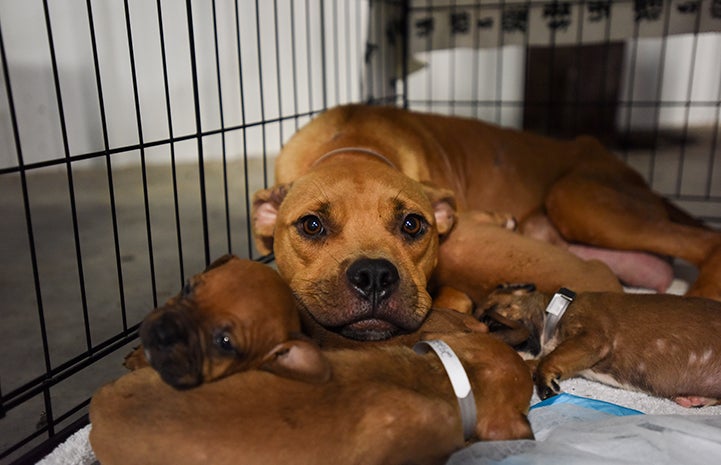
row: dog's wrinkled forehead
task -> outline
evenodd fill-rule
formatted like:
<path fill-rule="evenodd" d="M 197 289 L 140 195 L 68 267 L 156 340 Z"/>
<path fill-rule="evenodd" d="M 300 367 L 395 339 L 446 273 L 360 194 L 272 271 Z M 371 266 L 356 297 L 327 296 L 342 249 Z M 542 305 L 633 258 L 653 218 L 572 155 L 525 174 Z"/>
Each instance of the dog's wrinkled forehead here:
<path fill-rule="evenodd" d="M 292 221 L 307 213 L 314 213 L 343 222 L 349 217 L 358 213 L 359 209 L 376 211 L 391 215 L 412 212 L 421 214 L 429 220 L 433 219 L 433 207 L 421 184 L 383 165 L 379 167 L 372 164 L 370 170 L 367 164 L 358 166 L 350 160 L 346 163 L 327 162 L 327 166 L 317 169 L 313 173 L 295 181 L 281 207 L 281 216 Z M 338 172 L 344 173 L 339 177 Z"/>

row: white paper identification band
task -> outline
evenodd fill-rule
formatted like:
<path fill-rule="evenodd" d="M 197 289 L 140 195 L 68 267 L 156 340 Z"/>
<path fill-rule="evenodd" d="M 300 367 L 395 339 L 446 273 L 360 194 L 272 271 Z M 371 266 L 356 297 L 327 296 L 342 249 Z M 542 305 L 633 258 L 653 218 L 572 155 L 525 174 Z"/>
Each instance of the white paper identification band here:
<path fill-rule="evenodd" d="M 555 293 L 545 310 L 547 314 L 544 326 L 543 338 L 542 345 L 549 341 L 553 334 L 559 321 L 576 296 L 575 292 L 565 288 L 561 288 L 557 293 Z"/>
<path fill-rule="evenodd" d="M 470 382 L 466 373 L 458 357 L 448 344 L 440 340 L 429 340 L 416 343 L 413 348 L 415 352 L 421 354 L 426 353 L 431 349 L 436 353 L 444 367 L 449 378 L 459 403 L 465 441 L 471 439 L 475 434 L 475 428 L 477 420 L 477 414 L 475 402 Z"/>

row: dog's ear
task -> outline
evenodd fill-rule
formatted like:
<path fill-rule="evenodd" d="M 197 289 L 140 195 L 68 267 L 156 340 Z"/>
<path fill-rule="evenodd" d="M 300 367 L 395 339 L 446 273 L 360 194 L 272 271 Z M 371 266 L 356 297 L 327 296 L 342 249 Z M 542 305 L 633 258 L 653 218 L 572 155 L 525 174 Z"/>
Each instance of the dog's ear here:
<path fill-rule="evenodd" d="M 456 220 L 456 199 L 454 194 L 451 190 L 438 187 L 428 182 L 423 182 L 423 188 L 433 207 L 438 231 L 439 235 L 444 235 L 450 232 L 454 225 Z"/>
<path fill-rule="evenodd" d="M 485 313 L 483 320 L 485 321 L 492 334 L 500 339 L 509 345 L 513 347 L 520 345 L 527 341 L 532 335 L 529 329 L 521 321 L 511 320 L 491 309 Z"/>
<path fill-rule="evenodd" d="M 251 221 L 255 244 L 261 254 L 266 255 L 273 251 L 273 236 L 279 208 L 288 191 L 289 185 L 285 184 L 281 184 L 270 188 L 261 190 L 256 192 L 253 197 Z"/>
<path fill-rule="evenodd" d="M 212 262 L 205 268 L 204 272 L 207 272 L 215 268 L 217 268 L 223 265 L 232 260 L 237 258 L 235 255 L 231 254 L 225 254 Z"/>
<path fill-rule="evenodd" d="M 332 372 L 331 365 L 318 346 L 309 340 L 300 339 L 283 342 L 274 347 L 266 356 L 259 369 L 271 372 L 282 377 L 313 383 L 323 383 L 329 380 Z"/>

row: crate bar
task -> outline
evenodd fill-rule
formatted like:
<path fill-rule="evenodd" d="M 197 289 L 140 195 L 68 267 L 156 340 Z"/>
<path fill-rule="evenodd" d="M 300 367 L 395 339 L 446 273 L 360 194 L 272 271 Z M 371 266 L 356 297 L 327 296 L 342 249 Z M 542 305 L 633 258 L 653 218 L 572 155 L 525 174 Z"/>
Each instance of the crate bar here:
<path fill-rule="evenodd" d="M 322 109 L 328 109 L 328 97 L 327 93 L 328 87 L 327 68 L 326 70 L 327 59 L 325 50 L 327 45 L 326 40 L 325 27 L 326 29 L 325 18 L 325 5 L 324 0 L 320 0 L 320 10 L 319 14 L 320 24 L 321 61 L 322 96 Z"/>
<path fill-rule="evenodd" d="M 351 5 L 348 0 L 345 3 L 345 14 L 346 46 L 345 54 L 346 58 L 346 93 L 348 100 L 352 101 L 353 97 L 352 88 L 352 68 L 351 64 L 353 60 L 349 57 L 355 56 L 352 52 L 352 48 L 350 16 L 350 9 Z M 355 17 L 360 19 L 360 14 Z M 403 0 L 405 5 L 407 0 Z"/>
<path fill-rule="evenodd" d="M 148 249 L 148 253 L 152 294 L 153 302 L 153 307 L 157 307 L 157 286 L 156 282 L 152 236 L 152 231 L 150 215 L 148 185 L 145 152 L 144 139 L 142 124 L 142 118 L 140 110 L 140 103 L 138 87 L 136 63 L 133 42 L 129 7 L 128 0 L 124 0 L 124 9 L 127 40 L 130 63 L 131 78 L 133 93 L 138 139 L 140 147 L 141 174 L 143 189 L 144 211 L 146 226 L 146 234 Z"/>
<path fill-rule="evenodd" d="M 720 82 L 717 96 L 715 116 L 715 129 L 713 132 L 710 147 L 709 160 L 709 164 L 707 172 L 706 187 L 706 199 L 711 199 L 711 194 L 712 182 L 715 164 L 715 154 L 718 148 L 719 133 L 721 130 L 721 82 Z"/>
<path fill-rule="evenodd" d="M 208 233 L 207 192 L 206 194 L 205 177 L 203 137 L 199 91 L 199 86 L 197 68 L 197 60 L 195 46 L 195 40 L 192 9 L 192 0 L 186 0 L 186 9 L 187 23 L 189 38 L 189 50 L 191 65 L 192 82 L 196 132 L 194 137 L 197 141 L 198 158 L 200 194 L 201 198 L 201 215 L 203 234 L 203 242 L 204 256 L 206 267 L 210 262 L 210 247 Z"/>
<path fill-rule="evenodd" d="M 92 354 L 88 353 L 66 362 L 63 366 L 68 366 L 63 371 L 53 370 L 54 374 L 50 373 L 50 378 L 46 379 L 40 376 L 35 383 L 36 387 L 29 389 L 25 388 L 21 393 L 19 389 L 5 397 L 11 399 L 7 404 L 9 410 L 20 405 L 35 396 L 82 370 L 92 365 L 101 359 L 116 351 L 137 337 L 138 324 L 132 329 L 122 333 L 97 346 Z M 54 427 L 89 405 L 90 399 L 87 399 L 50 421 L 44 426 L 0 453 L 0 460 L 8 456 L 33 440 L 48 432 L 49 441 L 65 433 L 72 425 L 56 433 Z M 32 450 L 15 462 L 21 464 L 30 462 L 27 457 L 35 453 Z M 44 448 L 44 455 L 49 453 L 51 448 Z M 42 444 L 35 449 L 40 450 L 47 445 Z"/>
<path fill-rule="evenodd" d="M 293 84 L 292 86 L 293 90 L 293 114 L 297 116 L 294 119 L 294 125 L 296 132 L 299 128 L 298 107 L 297 67 L 297 58 L 295 43 L 296 43 L 295 18 L 295 11 L 296 5 L 295 0 L 291 0 L 290 11 L 290 30 L 292 51 L 291 55 Z"/>
<path fill-rule="evenodd" d="M 226 231 L 226 247 L 229 254 L 232 250 L 231 226 L 229 203 L 229 191 L 228 187 L 226 137 L 225 131 L 221 131 L 221 148 L 222 170 L 222 183 L 224 198 L 224 208 Z M 221 129 L 225 129 L 225 122 L 223 106 L 222 84 L 221 75 L 217 23 L 216 0 L 211 0 L 213 28 L 214 51 L 216 70 L 218 96 L 219 116 Z"/>
<path fill-rule="evenodd" d="M 122 263 L 120 251 L 117 212 L 112 165 L 109 150 L 110 146 L 108 133 L 107 120 L 101 75 L 100 71 L 94 20 L 91 0 L 86 0 L 86 7 L 92 51 L 95 80 L 97 89 L 104 153 L 105 164 L 107 173 L 108 189 L 110 207 L 116 271 L 118 283 L 119 297 L 122 325 L 123 329 L 127 330 L 128 325 L 123 276 Z"/>
<path fill-rule="evenodd" d="M 686 142 L 688 134 L 692 93 L 698 43 L 698 33 L 700 26 L 700 7 L 697 11 L 695 20 L 689 71 L 689 80 L 687 88 L 684 112 L 684 122 L 682 128 L 682 140 Z M 676 196 L 681 195 L 686 155 L 686 144 L 682 143 L 680 149 L 678 168 L 676 182 Z"/>
<path fill-rule="evenodd" d="M 667 50 L 667 35 L 670 19 L 670 2 L 665 2 L 664 9 L 665 12 L 664 17 L 663 34 L 661 38 L 661 47 L 657 73 L 658 79 L 658 84 L 656 89 L 656 93 L 654 111 L 652 133 L 652 139 L 654 142 L 650 150 L 650 164 L 646 178 L 649 185 L 653 187 L 653 183 L 656 169 L 657 151 L 655 142 L 658 141 L 660 133 L 660 124 L 661 108 L 659 104 L 662 100 L 663 81 Z M 681 169 L 680 160 L 678 169 Z"/>
<path fill-rule="evenodd" d="M 479 54 L 480 34 L 479 29 L 475 24 L 471 24 L 473 32 L 473 41 L 474 47 L 472 59 L 471 82 L 471 101 L 476 101 L 479 99 L 478 94 L 478 90 L 480 85 L 479 60 Z M 476 18 L 480 17 L 481 6 L 479 1 L 473 5 L 473 10 Z M 474 105 L 472 108 L 472 115 L 474 118 L 478 118 L 478 106 Z M 501 56 L 502 45 L 499 41 L 499 45 L 497 49 L 497 56 Z"/>
<path fill-rule="evenodd" d="M 502 50 L 505 43 L 505 35 L 502 27 L 499 27 L 499 45 L 497 49 L 496 87 L 496 97 L 495 101 L 496 109 L 496 123 L 500 124 L 502 120 L 503 102 L 503 65 L 504 63 Z M 501 12 L 505 12 L 506 5 L 504 0 L 500 0 Z M 478 106 L 473 107 L 477 110 Z"/>
<path fill-rule="evenodd" d="M 69 145 L 61 90 L 51 23 L 48 2 L 43 0 L 43 9 L 54 84 L 62 141 L 67 180 L 76 257 L 76 262 L 78 269 L 78 282 L 81 294 L 81 304 L 85 330 L 86 344 L 89 350 L 92 344 L 90 337 L 87 303 L 80 245 L 73 179 Z M 49 385 L 44 383 L 42 390 L 49 436 L 54 435 L 54 427 L 53 408 Z M 48 346 L 48 342 L 44 342 L 44 346 Z"/>
<path fill-rule="evenodd" d="M 93 159 L 106 154 L 113 155 L 144 149 L 161 146 L 184 141 L 192 140 L 198 138 L 198 133 L 194 133 L 182 136 L 178 136 L 173 139 L 162 139 L 109 149 L 107 152 L 103 150 L 88 152 L 82 154 L 70 156 L 70 160 L 73 161 Z M 236 125 L 222 129 L 214 129 L 201 132 L 199 136 L 206 137 L 220 134 L 223 132 L 230 132 L 238 130 L 244 130 L 248 128 L 292 118 L 308 116 L 318 112 L 309 111 L 282 118 L 272 118 L 265 121 L 260 121 L 247 124 L 242 124 Z M 66 160 L 62 158 L 60 159 L 53 159 L 24 165 L 24 169 L 30 170 L 63 164 Z M 19 167 L 0 168 L 0 175 L 18 172 L 20 171 Z"/>
<path fill-rule="evenodd" d="M 278 13 L 277 0 L 273 0 L 273 12 L 275 20 L 274 25 L 275 53 L 276 74 L 277 72 L 276 81 L 276 91 L 278 99 L 278 116 L 283 117 L 282 93 L 281 82 L 280 76 L 282 76 L 281 70 L 279 37 L 278 20 Z M 284 138 L 283 123 L 278 125 L 279 131 L 279 146 L 283 146 Z"/>
<path fill-rule="evenodd" d="M 449 64 L 448 68 L 449 72 L 448 80 L 449 86 L 449 94 L 451 99 L 450 112 L 451 116 L 456 114 L 456 107 L 454 101 L 456 100 L 455 69 L 457 50 L 454 33 L 451 26 L 450 37 L 450 49 L 448 54 Z M 456 0 L 451 0 L 449 8 L 450 14 L 453 15 L 456 13 Z"/>
<path fill-rule="evenodd" d="M 307 67 L 308 89 L 308 110 L 312 112 L 313 110 L 313 88 L 312 63 L 312 47 L 310 34 L 311 34 L 310 16 L 309 11 L 310 11 L 309 0 L 305 0 L 305 16 L 307 59 L 308 66 Z"/>
<path fill-rule="evenodd" d="M 250 218 L 251 207 L 250 202 L 248 163 L 247 133 L 244 85 L 242 60 L 241 33 L 239 6 L 239 0 L 235 0 L 236 47 L 237 59 L 238 64 L 240 104 L 242 125 L 241 131 L 242 133 L 244 187 L 246 216 Z M 251 225 L 249 221 L 246 222 L 246 231 L 247 237 L 251 238 L 252 230 Z M 253 257 L 252 241 L 248 241 L 248 256 Z"/>
<path fill-rule="evenodd" d="M 257 58 L 259 89 L 261 124 L 262 152 L 264 184 L 264 186 L 268 187 L 267 148 L 267 140 L 265 114 L 265 104 L 263 78 L 262 51 L 260 29 L 260 23 L 259 0 L 255 0 L 255 18 Z"/>
<path fill-rule="evenodd" d="M 127 330 L 125 330 L 101 343 L 93 347 L 92 351 L 85 352 L 49 370 L 44 374 L 29 381 L 2 397 L 2 404 L 9 410 L 19 405 L 23 402 L 37 395 L 47 388 L 55 385 L 84 368 L 88 367 L 93 361 L 97 360 L 137 338 L 140 322 Z"/>
<path fill-rule="evenodd" d="M 334 91 L 334 95 L 336 104 L 340 101 L 339 92 L 340 79 L 339 76 L 338 32 L 338 27 L 337 29 L 338 22 L 337 1 L 331 2 L 332 31 L 332 38 L 331 42 L 332 50 L 332 54 L 334 62 L 333 71 Z M 324 39 L 322 50 L 325 51 L 325 41 Z M 322 12 L 323 17 L 325 17 L 325 9 Z"/>
<path fill-rule="evenodd" d="M 13 465 L 22 465 L 36 463 L 43 459 L 49 453 L 75 433 L 78 430 L 85 426 L 89 423 L 89 419 L 87 413 L 58 432 L 48 440 L 32 449 L 26 453 L 19 459 L 13 462 Z M 14 446 L 12 450 L 7 451 L 8 454 L 0 455 L 0 459 L 5 457 L 23 446 L 39 436 L 42 432 L 36 432 L 21 443 Z M 85 403 L 80 407 L 85 407 Z"/>
<path fill-rule="evenodd" d="M 158 20 L 158 26 L 162 67 L 165 102 L 168 125 L 168 140 L 166 144 L 169 146 L 170 152 L 171 177 L 173 196 L 174 216 L 178 253 L 179 271 L 181 286 L 185 278 L 182 241 L 182 233 L 180 220 L 179 201 L 175 145 L 174 128 L 172 120 L 172 112 L 170 96 L 166 46 L 161 0 L 157 0 L 156 5 Z"/>
<path fill-rule="evenodd" d="M 32 210 L 30 205 L 24 157 L 20 136 L 16 110 L 3 35 L 0 21 L 0 57 L 2 61 L 4 79 L 9 111 L 21 185 L 25 218 L 32 270 L 40 333 L 43 352 L 43 359 L 46 372 L 51 371 L 51 365 L 43 298 L 42 296 L 37 257 L 35 237 L 32 216 Z M 0 418 L 4 418 L 6 411 L 10 409 L 7 405 L 8 394 L 0 399 Z"/>

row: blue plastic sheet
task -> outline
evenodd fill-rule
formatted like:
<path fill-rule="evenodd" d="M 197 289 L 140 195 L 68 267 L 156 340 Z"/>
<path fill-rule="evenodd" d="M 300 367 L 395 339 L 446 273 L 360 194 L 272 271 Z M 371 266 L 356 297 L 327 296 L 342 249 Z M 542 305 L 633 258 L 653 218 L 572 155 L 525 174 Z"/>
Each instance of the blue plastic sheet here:
<path fill-rule="evenodd" d="M 560 404 L 571 404 L 618 416 L 639 415 L 644 414 L 642 412 L 611 403 L 607 402 L 578 396 L 566 393 L 561 393 L 531 406 L 531 410 L 542 407 Z"/>

